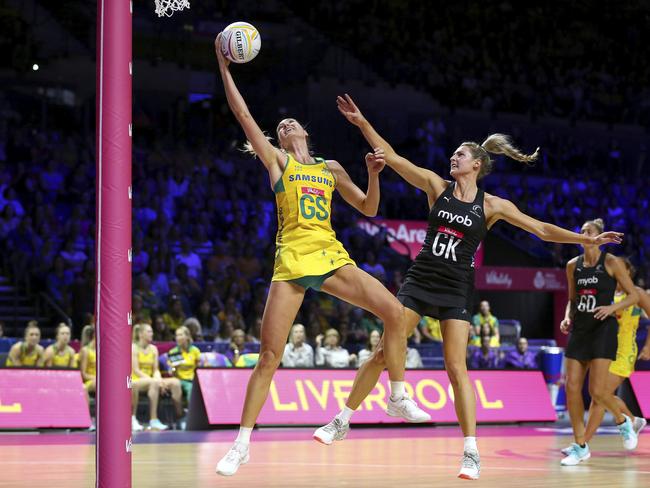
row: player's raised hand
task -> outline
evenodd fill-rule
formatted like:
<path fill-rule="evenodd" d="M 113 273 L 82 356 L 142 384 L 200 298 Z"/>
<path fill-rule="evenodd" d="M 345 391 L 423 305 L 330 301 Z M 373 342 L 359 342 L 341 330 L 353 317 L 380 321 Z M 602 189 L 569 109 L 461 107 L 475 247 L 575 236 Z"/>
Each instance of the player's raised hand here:
<path fill-rule="evenodd" d="M 385 153 L 383 149 L 379 148 L 375 148 L 373 153 L 366 153 L 365 159 L 369 174 L 377 174 L 382 171 L 386 163 L 385 160 Z"/>
<path fill-rule="evenodd" d="M 351 123 L 357 126 L 361 125 L 365 119 L 363 115 L 352 99 L 347 93 L 343 96 L 337 96 L 337 106 L 342 115 Z"/>

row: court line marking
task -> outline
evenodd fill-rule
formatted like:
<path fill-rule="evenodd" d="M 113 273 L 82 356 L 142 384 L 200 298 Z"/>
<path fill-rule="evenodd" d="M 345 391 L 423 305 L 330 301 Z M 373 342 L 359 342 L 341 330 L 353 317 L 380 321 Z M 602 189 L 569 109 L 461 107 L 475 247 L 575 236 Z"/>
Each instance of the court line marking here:
<path fill-rule="evenodd" d="M 282 467 L 293 466 L 324 467 L 331 467 L 335 466 L 344 467 L 371 468 L 385 468 L 429 469 L 433 468 L 452 469 L 448 464 L 441 465 L 431 464 L 376 464 L 354 463 L 327 463 L 305 462 L 250 462 L 249 466 L 261 465 L 262 466 L 278 466 Z M 80 465 L 89 466 L 91 463 L 79 461 L 53 461 L 49 463 L 46 461 L 7 461 L 3 460 L 2 465 L 45 465 L 49 464 L 54 465 Z M 502 470 L 511 471 L 522 471 L 545 472 L 554 471 L 553 466 L 543 467 L 532 467 L 498 466 L 489 465 L 480 467 L 482 471 Z M 561 468 L 558 460 L 557 469 L 571 473 L 583 472 L 587 473 L 600 472 L 612 473 L 612 469 L 593 467 L 588 464 L 584 464 L 577 466 Z M 197 462 L 143 461 L 134 461 L 133 465 L 191 465 L 196 466 Z M 650 471 L 634 469 L 625 469 L 622 473 L 632 473 L 646 475 L 650 475 Z"/>

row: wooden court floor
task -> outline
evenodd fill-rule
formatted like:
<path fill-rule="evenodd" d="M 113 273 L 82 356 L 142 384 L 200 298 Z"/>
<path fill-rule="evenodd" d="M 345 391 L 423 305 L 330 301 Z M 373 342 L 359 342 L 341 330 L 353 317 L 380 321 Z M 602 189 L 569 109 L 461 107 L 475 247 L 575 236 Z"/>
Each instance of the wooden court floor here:
<path fill-rule="evenodd" d="M 576 467 L 561 467 L 559 448 L 570 442 L 570 437 L 528 428 L 484 428 L 478 432 L 483 467 L 480 481 L 475 482 L 456 479 L 462 442 L 457 428 L 411 429 L 357 429 L 344 441 L 327 447 L 311 440 L 311 429 L 293 429 L 290 434 L 280 431 L 254 432 L 250 463 L 243 466 L 234 477 L 224 478 L 214 474 L 215 464 L 229 447 L 234 432 L 207 433 L 191 442 L 178 442 L 173 433 L 138 433 L 133 448 L 133 488 L 239 487 L 304 488 L 331 487 L 375 488 L 394 487 L 442 487 L 474 484 L 489 487 L 650 487 L 650 434 L 641 435 L 639 448 L 631 455 L 623 452 L 620 439 L 615 435 L 602 435 L 591 441 L 592 459 Z M 26 435 L 0 435 L 0 487 L 23 488 L 89 488 L 94 486 L 94 446 L 88 434 Z"/>

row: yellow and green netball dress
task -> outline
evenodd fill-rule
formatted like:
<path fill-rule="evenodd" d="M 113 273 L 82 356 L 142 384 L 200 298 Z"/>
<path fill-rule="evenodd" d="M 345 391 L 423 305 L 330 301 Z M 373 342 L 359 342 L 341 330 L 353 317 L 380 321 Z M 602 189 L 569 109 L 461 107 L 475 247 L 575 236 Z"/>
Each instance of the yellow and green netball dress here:
<path fill-rule="evenodd" d="M 337 238 L 331 224 L 331 202 L 336 183 L 334 176 L 323 159 L 315 158 L 315 164 L 300 164 L 292 155 L 288 155 L 284 171 L 274 188 L 276 198 L 278 217 L 278 230 L 276 238 L 276 250 L 273 281 L 292 281 L 306 288 L 310 287 L 318 290 L 327 277 L 331 276 L 338 268 L 348 264 L 355 264 Z"/>
<path fill-rule="evenodd" d="M 87 364 L 85 373 L 89 376 L 96 377 L 96 351 L 94 347 L 92 348 L 88 346 L 84 346 L 87 352 Z M 84 384 L 87 386 L 91 384 L 93 380 L 87 380 Z"/>
<path fill-rule="evenodd" d="M 70 346 L 66 346 L 63 352 L 58 351 L 55 346 L 53 353 L 52 362 L 52 366 L 56 368 L 61 367 L 69 367 L 73 358 L 75 354 L 74 350 Z"/>
<path fill-rule="evenodd" d="M 153 348 L 149 348 L 149 352 L 144 351 L 136 346 L 138 351 L 138 361 L 139 369 L 148 377 L 153 377 L 154 372 L 155 352 Z M 132 370 L 132 379 L 134 380 L 139 379 L 139 376 Z"/>
<path fill-rule="evenodd" d="M 29 353 L 27 351 L 27 347 L 26 343 L 22 342 L 20 344 L 20 352 L 19 356 L 22 367 L 36 366 L 40 356 L 37 346 Z M 7 356 L 6 363 L 6 367 L 13 367 L 17 366 L 12 361 L 10 356 Z"/>
<path fill-rule="evenodd" d="M 616 359 L 610 366 L 609 371 L 617 376 L 628 377 L 634 372 L 634 368 L 638 353 L 636 338 L 637 331 L 641 315 L 641 310 L 637 305 L 633 305 L 623 310 L 616 313 L 616 317 L 619 325 L 618 336 L 618 345 Z M 627 294 L 616 294 L 614 298 L 615 304 L 626 298 Z"/>

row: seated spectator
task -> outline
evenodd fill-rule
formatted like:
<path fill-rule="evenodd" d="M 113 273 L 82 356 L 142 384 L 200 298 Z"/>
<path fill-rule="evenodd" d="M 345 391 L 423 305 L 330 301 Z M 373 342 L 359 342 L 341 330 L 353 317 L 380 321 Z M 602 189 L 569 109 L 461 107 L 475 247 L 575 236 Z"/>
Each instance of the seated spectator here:
<path fill-rule="evenodd" d="M 154 331 L 154 341 L 170 341 L 174 339 L 174 334 L 169 328 L 162 315 L 157 315 L 153 318 L 153 322 L 152 326 Z"/>
<path fill-rule="evenodd" d="M 4 337 L 4 333 L 5 325 L 3 321 L 1 319 L 0 322 L 0 338 Z"/>
<path fill-rule="evenodd" d="M 132 296 L 132 315 L 134 323 L 151 323 L 151 316 L 149 310 L 145 309 L 144 306 L 142 297 L 139 294 L 135 293 Z"/>
<path fill-rule="evenodd" d="M 537 360 L 536 355 L 528 350 L 528 342 L 526 338 L 520 337 L 517 344 L 517 349 L 508 353 L 505 358 L 505 368 L 530 369 L 540 369 Z"/>
<path fill-rule="evenodd" d="M 70 368 L 74 367 L 75 361 L 75 351 L 69 344 L 71 337 L 71 331 L 69 326 L 65 323 L 61 323 L 57 326 L 56 333 L 56 342 L 45 349 L 44 356 L 44 366 L 47 368 Z"/>
<path fill-rule="evenodd" d="M 383 283 L 385 282 L 386 274 L 385 268 L 381 263 L 377 262 L 375 253 L 371 250 L 366 251 L 366 259 L 364 263 L 362 263 L 360 267 L 365 271 L 376 278 Z"/>
<path fill-rule="evenodd" d="M 237 365 L 240 357 L 246 354 L 256 353 L 248 347 L 246 343 L 246 336 L 243 330 L 238 328 L 233 331 L 231 335 L 231 340 L 229 348 L 226 355 L 230 360 L 235 367 L 239 367 Z"/>
<path fill-rule="evenodd" d="M 262 268 L 262 264 L 255 254 L 253 246 L 249 243 L 244 248 L 242 257 L 237 258 L 236 265 L 244 277 L 249 280 L 260 276 Z"/>
<path fill-rule="evenodd" d="M 187 265 L 187 274 L 195 280 L 200 279 L 202 270 L 202 264 L 199 256 L 191 249 L 191 240 L 186 236 L 182 241 L 180 253 L 176 255 L 175 259 L 177 263 L 181 263 Z"/>
<path fill-rule="evenodd" d="M 132 431 L 142 431 L 143 427 L 136 418 L 140 392 L 146 391 L 149 399 L 150 417 L 149 428 L 155 430 L 167 430 L 168 427 L 160 422 L 157 412 L 159 396 L 166 393 L 170 394 L 176 410 L 176 414 L 179 418 L 183 416 L 181 383 L 177 378 L 162 378 L 159 368 L 159 356 L 157 347 L 153 344 L 153 328 L 148 324 L 136 324 L 133 328 L 132 361 Z"/>
<path fill-rule="evenodd" d="M 246 328 L 243 316 L 237 308 L 237 303 L 234 297 L 230 296 L 226 301 L 225 306 L 223 310 L 218 313 L 218 318 L 222 323 L 229 319 L 232 321 L 233 325 L 236 329 L 240 329 L 244 330 Z"/>
<path fill-rule="evenodd" d="M 174 332 L 180 327 L 182 326 L 186 318 L 181 299 L 178 295 L 173 295 L 170 297 L 169 308 L 169 312 L 164 313 L 162 317 L 166 324 L 168 329 Z"/>
<path fill-rule="evenodd" d="M 422 359 L 420 354 L 418 350 L 414 348 L 408 347 L 407 350 L 405 368 L 410 369 L 422 368 L 424 367 Z"/>
<path fill-rule="evenodd" d="M 442 342 L 442 335 L 440 321 L 431 317 L 423 316 L 419 324 L 418 325 L 421 335 L 425 338 L 425 342 Z"/>
<path fill-rule="evenodd" d="M 64 259 L 60 255 L 56 257 L 55 256 L 53 269 L 48 274 L 46 280 L 46 285 L 48 293 L 55 299 L 57 303 L 65 307 L 67 304 L 70 292 L 70 286 L 74 280 L 74 275 L 71 271 L 66 269 Z"/>
<path fill-rule="evenodd" d="M 235 329 L 234 323 L 231 319 L 227 319 L 221 323 L 221 327 L 218 334 L 215 338 L 214 342 L 222 344 L 230 344 L 232 334 Z"/>
<path fill-rule="evenodd" d="M 200 302 L 199 310 L 196 317 L 200 324 L 202 329 L 204 338 L 208 340 L 213 340 L 219 331 L 220 327 L 220 323 L 218 317 L 213 311 L 209 300 L 205 299 Z"/>
<path fill-rule="evenodd" d="M 474 328 L 470 326 L 470 332 L 471 336 L 469 344 L 472 346 L 480 347 L 483 337 L 489 337 L 490 341 L 490 347 L 499 347 L 499 342 L 498 337 L 493 334 L 493 329 L 485 322 L 481 327 L 480 331 L 479 336 L 473 336 Z"/>
<path fill-rule="evenodd" d="M 314 353 L 313 349 L 309 344 L 305 342 L 306 338 L 305 329 L 304 325 L 297 323 L 292 326 L 288 342 L 285 347 L 281 364 L 285 367 L 310 368 L 314 367 Z"/>
<path fill-rule="evenodd" d="M 357 367 L 361 367 L 370 357 L 376 350 L 381 339 L 381 335 L 379 331 L 373 330 L 370 334 L 366 344 L 366 348 L 359 350 L 358 356 Z"/>
<path fill-rule="evenodd" d="M 88 257 L 83 251 L 75 249 L 75 243 L 73 239 L 68 239 L 65 243 L 63 250 L 59 254 L 63 259 L 67 269 L 69 269 L 75 273 L 81 272 L 84 264 L 88 258 Z"/>
<path fill-rule="evenodd" d="M 500 343 L 499 328 L 499 322 L 497 318 L 491 314 L 490 305 L 487 300 L 480 301 L 479 309 L 479 313 L 472 317 L 472 324 L 474 328 L 474 340 L 472 345 L 481 345 L 481 328 L 483 324 L 488 324 L 491 330 L 490 334 L 493 338 L 491 347 L 499 347 Z"/>
<path fill-rule="evenodd" d="M 483 336 L 480 349 L 474 351 L 469 358 L 469 369 L 494 369 L 500 367 L 500 363 L 498 349 L 490 347 L 490 336 Z"/>
<path fill-rule="evenodd" d="M 254 321 L 247 334 L 246 338 L 246 342 L 259 344 L 261 341 L 261 337 L 262 317 L 257 317 Z"/>
<path fill-rule="evenodd" d="M 320 334 L 316 338 L 316 347 L 315 362 L 316 366 L 324 366 L 328 368 L 345 368 L 353 366 L 357 360 L 356 355 L 350 353 L 345 349 L 339 346 L 340 340 L 340 333 L 335 329 L 331 328 L 326 331 L 325 335 Z"/>
<path fill-rule="evenodd" d="M 6 361 L 6 367 L 43 367 L 44 361 L 44 349 L 39 344 L 41 337 L 41 332 L 36 320 L 30 320 L 27 325 L 24 332 L 24 339 L 14 344 L 9 351 Z"/>
<path fill-rule="evenodd" d="M 180 380 L 182 390 L 189 405 L 195 373 L 197 367 L 201 366 L 201 353 L 199 349 L 192 344 L 192 340 L 190 332 L 187 327 L 181 326 L 176 331 L 175 337 L 177 345 L 168 352 L 168 361 L 173 371 L 174 376 Z"/>
<path fill-rule="evenodd" d="M 377 317 L 368 311 L 364 310 L 363 315 L 360 321 L 360 324 L 365 330 L 368 335 L 369 336 L 372 331 L 375 330 L 381 333 L 382 335 L 384 326 L 382 321 Z"/>
<path fill-rule="evenodd" d="M 141 297 L 143 304 L 143 309 L 150 315 L 160 312 L 162 305 L 161 300 L 151 288 L 151 278 L 145 273 L 141 273 L 135 281 L 134 293 Z"/>
<path fill-rule="evenodd" d="M 187 327 L 190 332 L 193 341 L 199 342 L 203 342 L 203 334 L 200 322 L 194 317 L 190 317 L 183 322 L 183 326 Z"/>

